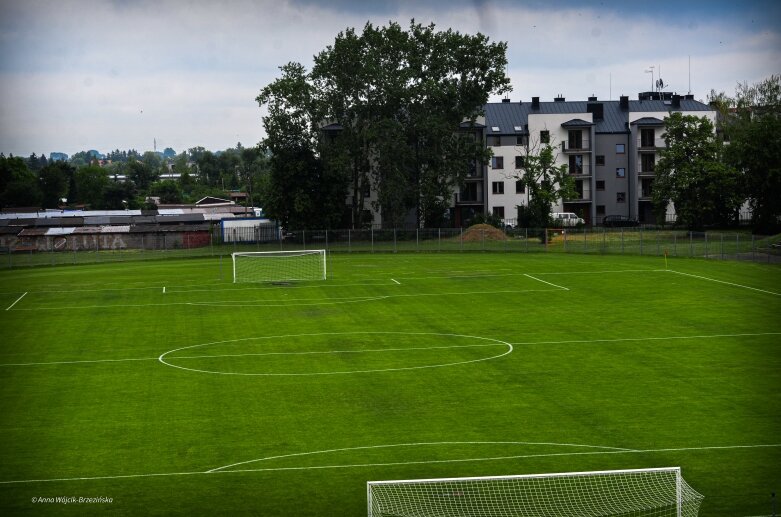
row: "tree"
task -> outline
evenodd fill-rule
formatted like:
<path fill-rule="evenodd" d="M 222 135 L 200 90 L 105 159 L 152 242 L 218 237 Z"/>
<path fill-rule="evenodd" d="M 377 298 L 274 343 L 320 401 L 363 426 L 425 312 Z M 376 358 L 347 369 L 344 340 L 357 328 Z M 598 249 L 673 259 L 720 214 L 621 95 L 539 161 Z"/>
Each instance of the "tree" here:
<path fill-rule="evenodd" d="M 546 228 L 552 224 L 552 207 L 560 200 L 575 197 L 574 181 L 568 173 L 568 165 L 556 165 L 557 157 L 550 143 L 537 143 L 527 147 L 523 147 L 521 151 L 524 155 L 523 166 L 516 170 L 514 177 L 525 187 L 528 197 L 527 205 L 518 206 L 518 226 L 528 228 Z"/>
<path fill-rule="evenodd" d="M 61 203 L 61 199 L 68 197 L 69 184 L 70 178 L 73 173 L 73 167 L 66 163 L 61 161 L 54 161 L 49 164 L 41 168 L 38 174 L 41 193 L 42 195 L 42 206 L 45 208 L 57 208 Z"/>
<path fill-rule="evenodd" d="M 263 120 L 268 135 L 263 142 L 264 149 L 270 153 L 270 176 L 264 192 L 265 208 L 268 214 L 278 220 L 287 228 L 319 228 L 331 226 L 340 220 L 346 188 L 346 177 L 339 171 L 324 167 L 324 163 L 317 154 L 318 125 L 321 118 L 313 101 L 314 89 L 308 81 L 304 67 L 296 63 L 290 63 L 281 68 L 283 76 L 263 89 L 257 99 L 260 104 L 268 106 L 268 114 Z"/>
<path fill-rule="evenodd" d="M 716 137 L 713 124 L 707 119 L 675 112 L 665 120 L 665 135 L 666 149 L 662 151 L 655 168 L 656 177 L 654 182 L 653 199 L 657 215 L 661 219 L 671 201 L 674 205 L 678 222 L 691 229 L 702 229 L 708 225 L 730 225 L 736 222 L 739 208 L 744 199 L 739 172 L 724 163 L 724 146 Z"/>
<path fill-rule="evenodd" d="M 128 162 L 127 175 L 128 179 L 132 180 L 136 186 L 141 191 L 146 191 L 149 187 L 159 176 L 159 169 L 156 167 L 154 168 L 146 163 L 133 159 Z"/>
<path fill-rule="evenodd" d="M 761 233 L 774 233 L 781 230 L 781 76 L 775 75 L 751 87 L 745 84 L 738 86 L 734 102 L 734 115 L 727 118 L 726 132 L 729 136 L 730 142 L 726 152 L 727 162 L 743 174 L 745 189 L 752 215 L 752 226 L 755 231 Z"/>
<path fill-rule="evenodd" d="M 0 193 L 0 204 L 3 208 L 12 207 L 36 207 L 40 206 L 42 199 L 42 195 L 39 185 L 38 179 L 35 173 L 29 170 L 24 159 L 11 156 L 12 157 L 0 159 L 0 186 L 4 187 Z"/>
<path fill-rule="evenodd" d="M 338 34 L 334 43 L 317 55 L 311 74 L 297 62 L 282 67 L 283 76 L 263 90 L 258 98 L 260 105 L 269 107 L 269 115 L 264 117 L 272 158 L 271 188 L 276 189 L 273 183 L 281 178 L 274 174 L 278 144 L 304 149 L 318 162 L 317 173 L 348 185 L 333 208 L 338 213 L 344 209 L 344 192 L 351 194 L 351 224 L 360 224 L 366 189 L 371 186 L 377 193 L 374 209 L 380 210 L 385 224 L 400 225 L 411 215 L 419 225 L 433 224 L 441 219 L 453 189 L 463 181 L 471 163 L 487 161 L 489 154 L 469 131 L 459 132 L 459 126 L 465 121 L 474 123 L 489 96 L 510 91 L 509 80 L 506 76 L 506 43 L 492 43 L 483 35 L 463 35 L 452 30 L 436 31 L 434 25 L 422 26 L 413 20 L 407 32 L 394 22 L 383 28 L 367 24 L 359 35 L 352 28 Z"/>
<path fill-rule="evenodd" d="M 160 198 L 160 204 L 177 204 L 182 202 L 182 191 L 178 183 L 172 180 L 161 180 L 152 184 L 150 188 L 150 195 L 155 196 Z"/>
<path fill-rule="evenodd" d="M 106 208 L 105 196 L 105 192 L 110 180 L 107 172 L 102 168 L 96 165 L 91 165 L 77 169 L 74 175 L 75 191 L 71 193 L 71 200 L 69 201 L 87 205 L 93 209 L 99 209 Z"/>

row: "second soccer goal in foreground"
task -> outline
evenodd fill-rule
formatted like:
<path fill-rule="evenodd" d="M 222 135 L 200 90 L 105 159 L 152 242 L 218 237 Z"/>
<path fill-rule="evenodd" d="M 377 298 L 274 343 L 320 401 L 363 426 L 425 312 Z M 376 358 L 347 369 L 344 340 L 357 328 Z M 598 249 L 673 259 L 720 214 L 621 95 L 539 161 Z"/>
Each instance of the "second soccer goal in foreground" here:
<path fill-rule="evenodd" d="M 234 283 L 243 282 L 273 282 L 319 280 L 325 280 L 327 275 L 326 266 L 326 250 L 300 250 L 298 251 L 251 252 L 237 252 L 232 254 Z"/>
<path fill-rule="evenodd" d="M 488 477 L 429 479 L 391 481 L 375 481 L 367 483 L 368 513 L 370 517 L 393 516 L 576 516 L 621 516 L 696 517 L 703 497 L 684 481 L 679 467 L 663 468 Z"/>

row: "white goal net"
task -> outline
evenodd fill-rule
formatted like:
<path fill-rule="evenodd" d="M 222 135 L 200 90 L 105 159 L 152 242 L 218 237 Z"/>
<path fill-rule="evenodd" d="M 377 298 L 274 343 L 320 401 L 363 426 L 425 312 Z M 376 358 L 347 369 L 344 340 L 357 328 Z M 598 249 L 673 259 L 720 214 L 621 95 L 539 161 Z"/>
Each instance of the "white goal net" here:
<path fill-rule="evenodd" d="M 703 497 L 682 479 L 679 467 L 666 468 L 508 476 L 387 481 L 372 481 L 367 483 L 368 513 L 369 517 L 436 516 L 512 516 L 516 517 L 569 516 L 696 517 Z"/>
<path fill-rule="evenodd" d="M 271 282 L 317 280 L 326 280 L 326 255 L 325 250 L 300 250 L 298 251 L 251 252 L 237 252 L 232 254 L 233 266 L 233 283 L 244 282 Z"/>

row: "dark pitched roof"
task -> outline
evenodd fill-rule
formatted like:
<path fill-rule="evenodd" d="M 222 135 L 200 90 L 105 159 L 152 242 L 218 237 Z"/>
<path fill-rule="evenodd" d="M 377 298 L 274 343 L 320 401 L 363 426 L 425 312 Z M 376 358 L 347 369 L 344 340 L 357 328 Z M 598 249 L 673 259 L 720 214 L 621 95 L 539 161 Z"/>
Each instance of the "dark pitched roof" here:
<path fill-rule="evenodd" d="M 594 123 L 586 121 L 582 119 L 572 119 L 561 124 L 562 127 L 589 127 L 595 125 Z"/>
<path fill-rule="evenodd" d="M 631 123 L 631 125 L 646 126 L 659 126 L 664 125 L 664 121 L 654 117 L 644 117 L 635 121 Z"/>

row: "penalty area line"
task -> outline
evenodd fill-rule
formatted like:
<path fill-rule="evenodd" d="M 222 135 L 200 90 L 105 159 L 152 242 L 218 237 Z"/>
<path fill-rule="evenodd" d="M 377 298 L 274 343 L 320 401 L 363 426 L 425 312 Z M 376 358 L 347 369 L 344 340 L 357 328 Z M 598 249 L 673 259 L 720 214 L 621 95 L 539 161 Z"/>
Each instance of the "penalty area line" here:
<path fill-rule="evenodd" d="M 401 285 L 401 283 L 396 280 L 392 278 L 391 279 L 392 281 L 398 285 Z"/>
<path fill-rule="evenodd" d="M 528 274 L 524 274 L 524 276 L 537 281 L 557 288 L 562 290 L 566 290 L 569 291 L 569 289 L 565 287 L 540 279 Z"/>
<path fill-rule="evenodd" d="M 747 289 L 761 292 L 777 296 L 781 296 L 781 293 L 766 290 L 739 284 L 716 279 L 711 278 L 703 276 L 691 274 L 668 269 L 669 272 L 681 275 L 704 280 Z"/>
<path fill-rule="evenodd" d="M 16 305 L 20 300 L 26 296 L 27 292 L 25 292 L 18 298 L 8 307 L 4 310 L 8 311 Z"/>

